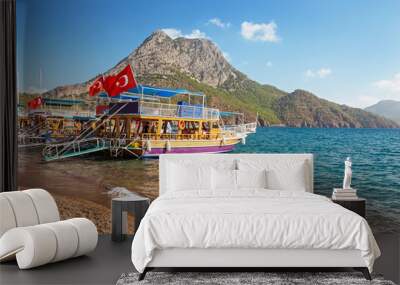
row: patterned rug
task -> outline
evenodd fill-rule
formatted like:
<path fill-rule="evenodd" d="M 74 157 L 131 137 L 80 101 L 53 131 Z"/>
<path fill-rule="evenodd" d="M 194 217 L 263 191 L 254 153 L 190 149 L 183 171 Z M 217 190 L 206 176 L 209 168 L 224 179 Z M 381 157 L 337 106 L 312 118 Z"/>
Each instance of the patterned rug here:
<path fill-rule="evenodd" d="M 360 284 L 377 285 L 396 285 L 392 281 L 384 280 L 381 276 L 372 275 L 373 281 L 366 280 L 360 272 L 320 272 L 316 273 L 308 272 L 148 272 L 144 280 L 138 281 L 139 273 L 134 273 L 122 274 L 117 283 L 117 285 L 155 284 L 159 285 L 168 284 L 176 285 L 193 284 L 211 284 L 215 285 L 219 284 L 224 285 L 241 284 L 294 285 L 300 284 L 333 285 L 356 285 Z"/>

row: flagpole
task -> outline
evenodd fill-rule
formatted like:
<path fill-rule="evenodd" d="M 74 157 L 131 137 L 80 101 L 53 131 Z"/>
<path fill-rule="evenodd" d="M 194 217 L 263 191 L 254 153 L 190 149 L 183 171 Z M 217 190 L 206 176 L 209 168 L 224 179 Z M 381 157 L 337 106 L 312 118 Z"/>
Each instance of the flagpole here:
<path fill-rule="evenodd" d="M 135 76 L 133 76 L 133 78 L 135 82 L 136 86 L 138 86 L 139 85 L 136 80 Z M 132 68 L 130 64 L 128 63 L 130 69 L 133 75 L 134 75 L 133 69 Z"/>

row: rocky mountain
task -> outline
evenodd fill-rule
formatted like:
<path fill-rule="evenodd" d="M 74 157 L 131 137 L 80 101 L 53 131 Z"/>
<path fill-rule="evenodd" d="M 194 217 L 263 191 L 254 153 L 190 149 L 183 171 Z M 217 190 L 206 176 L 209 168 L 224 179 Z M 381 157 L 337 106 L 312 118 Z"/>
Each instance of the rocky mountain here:
<path fill-rule="evenodd" d="M 136 49 L 104 74 L 115 74 L 128 64 L 132 66 L 138 82 L 161 87 L 180 88 L 204 92 L 207 96 L 207 105 L 225 110 L 243 112 L 248 121 L 253 120 L 258 112 L 261 125 L 282 124 L 297 127 L 303 126 L 312 127 L 399 127 L 395 123 L 362 110 L 338 105 L 319 98 L 305 91 L 296 90 L 292 93 L 285 92 L 273 86 L 260 84 L 250 79 L 244 74 L 236 69 L 228 62 L 219 49 L 212 41 L 205 39 L 170 38 L 164 31 L 157 31 L 152 34 Z M 73 95 L 83 98 L 88 101 L 89 105 L 94 103 L 94 99 L 87 96 L 88 86 L 97 76 L 85 82 L 73 85 L 58 87 L 44 94 L 63 98 Z"/>
<path fill-rule="evenodd" d="M 399 123 L 400 125 L 400 101 L 390 100 L 382 100 L 375 104 L 364 109 L 364 110 L 384 117 L 395 121 Z"/>

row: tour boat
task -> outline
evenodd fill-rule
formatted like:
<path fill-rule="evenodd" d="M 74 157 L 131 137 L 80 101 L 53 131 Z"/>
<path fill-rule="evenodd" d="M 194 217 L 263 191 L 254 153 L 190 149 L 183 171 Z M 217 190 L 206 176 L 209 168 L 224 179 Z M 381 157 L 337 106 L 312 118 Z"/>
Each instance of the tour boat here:
<path fill-rule="evenodd" d="M 131 157 L 140 158 L 157 157 L 161 154 L 175 153 L 220 153 L 232 151 L 237 143 L 244 143 L 248 134 L 256 132 L 257 122 L 245 123 L 243 114 L 228 112 L 222 112 L 218 109 L 206 107 L 205 103 L 206 99 L 205 93 L 193 92 L 183 89 L 169 89 L 138 85 L 136 87 L 111 98 L 105 93 L 99 95 L 96 110 L 96 119 L 91 126 L 73 141 L 68 143 L 48 145 L 44 150 L 44 157 L 47 161 L 107 150 L 114 157 Z"/>
<path fill-rule="evenodd" d="M 40 146 L 52 142 L 60 142 L 72 139 L 79 135 L 85 127 L 85 123 L 95 119 L 95 112 L 82 109 L 83 100 L 69 99 L 40 98 L 40 104 L 34 107 L 20 105 L 18 111 L 18 131 L 19 147 Z"/>

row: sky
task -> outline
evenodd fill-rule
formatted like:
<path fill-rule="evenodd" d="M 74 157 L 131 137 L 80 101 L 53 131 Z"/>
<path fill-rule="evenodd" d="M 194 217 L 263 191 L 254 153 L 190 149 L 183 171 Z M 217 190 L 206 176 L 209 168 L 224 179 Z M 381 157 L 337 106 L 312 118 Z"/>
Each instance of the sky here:
<path fill-rule="evenodd" d="M 384 99 L 400 100 L 400 0 L 373 1 L 361 0 L 344 1 L 302 0 L 296 1 L 286 0 L 280 1 L 252 0 L 245 1 L 233 0 L 170 1 L 90 0 L 17 0 L 17 53 L 18 89 L 25 91 L 45 91 L 61 85 L 83 82 L 112 67 L 131 52 L 156 29 L 163 29 L 172 37 L 182 36 L 192 38 L 205 37 L 217 44 L 231 64 L 250 78 L 264 84 L 270 84 L 288 92 L 298 89 L 308 90 L 320 97 L 342 104 L 363 108 Z"/>

